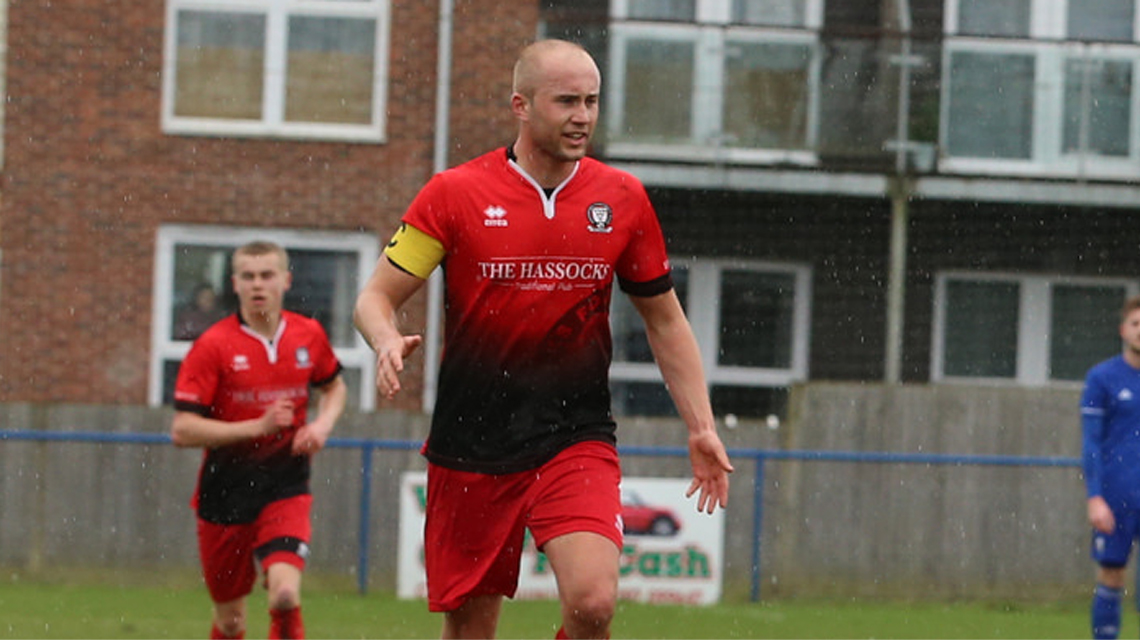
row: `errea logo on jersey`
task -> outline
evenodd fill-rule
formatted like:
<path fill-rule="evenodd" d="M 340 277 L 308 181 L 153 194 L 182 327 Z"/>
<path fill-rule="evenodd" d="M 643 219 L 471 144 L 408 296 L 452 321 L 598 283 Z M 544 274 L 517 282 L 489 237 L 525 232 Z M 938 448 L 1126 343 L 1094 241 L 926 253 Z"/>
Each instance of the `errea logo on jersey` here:
<path fill-rule="evenodd" d="M 485 226 L 492 227 L 508 227 L 508 222 L 505 218 L 507 212 L 503 207 L 492 205 L 486 208 L 483 213 L 487 217 L 484 221 Z"/>
<path fill-rule="evenodd" d="M 247 356 L 243 354 L 235 354 L 231 366 L 234 371 L 245 371 L 250 369 L 250 364 Z"/>
<path fill-rule="evenodd" d="M 1125 388 L 1117 394 L 1117 399 L 1120 401 L 1130 401 L 1134 398 L 1132 393 L 1129 389 Z"/>

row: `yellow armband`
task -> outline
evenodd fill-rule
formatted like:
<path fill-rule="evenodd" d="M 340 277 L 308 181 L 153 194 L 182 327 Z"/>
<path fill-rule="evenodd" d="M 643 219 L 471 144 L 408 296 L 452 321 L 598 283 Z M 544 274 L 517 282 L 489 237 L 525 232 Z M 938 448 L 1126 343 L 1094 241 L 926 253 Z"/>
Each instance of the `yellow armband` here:
<path fill-rule="evenodd" d="M 396 265 L 409 273 L 423 279 L 427 279 L 435 268 L 442 262 L 445 252 L 443 245 L 437 239 L 418 229 L 403 222 L 384 250 L 385 255 Z"/>

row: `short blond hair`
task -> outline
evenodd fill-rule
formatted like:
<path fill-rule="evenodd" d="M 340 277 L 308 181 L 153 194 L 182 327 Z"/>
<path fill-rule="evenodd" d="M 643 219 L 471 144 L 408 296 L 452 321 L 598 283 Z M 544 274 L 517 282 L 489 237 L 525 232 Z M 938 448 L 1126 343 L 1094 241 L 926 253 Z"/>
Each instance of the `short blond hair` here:
<path fill-rule="evenodd" d="M 270 241 L 255 241 L 249 242 L 239 247 L 233 252 L 231 264 L 235 271 L 237 259 L 241 256 L 261 256 L 275 254 L 279 256 L 283 271 L 288 271 L 290 267 L 288 253 L 282 246 Z"/>
<path fill-rule="evenodd" d="M 1134 311 L 1140 308 L 1140 295 L 1132 296 L 1126 299 L 1122 307 L 1120 314 L 1120 319 L 1122 323 L 1126 321 L 1129 315 Z"/>

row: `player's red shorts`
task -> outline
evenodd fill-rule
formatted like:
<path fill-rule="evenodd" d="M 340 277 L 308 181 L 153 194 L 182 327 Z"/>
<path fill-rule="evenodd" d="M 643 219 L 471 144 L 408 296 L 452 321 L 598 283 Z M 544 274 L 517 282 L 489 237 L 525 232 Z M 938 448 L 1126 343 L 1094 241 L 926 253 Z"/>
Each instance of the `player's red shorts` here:
<path fill-rule="evenodd" d="M 303 570 L 311 536 L 311 524 L 310 517 L 312 496 L 307 494 L 275 501 L 265 507 L 254 523 L 231 525 L 217 524 L 198 519 L 198 539 L 203 575 L 212 600 L 218 603 L 231 601 L 248 595 L 252 590 L 258 574 L 258 563 L 263 568 L 277 562 L 286 562 Z"/>
<path fill-rule="evenodd" d="M 517 587 L 525 528 L 529 528 L 540 551 L 550 539 L 572 532 L 593 532 L 611 539 L 620 550 L 623 544 L 620 489 L 621 471 L 616 449 L 608 443 L 590 441 L 573 445 L 539 468 L 517 473 L 496 475 L 458 471 L 429 464 L 425 532 L 425 561 L 430 611 L 453 611 L 473 596 L 497 594 L 513 597 Z"/>

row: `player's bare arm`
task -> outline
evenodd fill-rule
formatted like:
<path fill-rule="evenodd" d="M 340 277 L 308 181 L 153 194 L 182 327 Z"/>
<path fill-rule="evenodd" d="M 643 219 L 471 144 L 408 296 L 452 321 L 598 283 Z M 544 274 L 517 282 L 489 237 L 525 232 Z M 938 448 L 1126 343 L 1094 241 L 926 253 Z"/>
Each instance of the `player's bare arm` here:
<path fill-rule="evenodd" d="M 674 291 L 650 297 L 631 296 L 632 301 L 645 323 L 649 344 L 680 416 L 688 427 L 689 434 L 688 443 L 694 479 L 685 496 L 697 495 L 697 509 L 708 513 L 727 506 L 729 483 L 728 476 L 733 470 L 726 451 L 717 433 L 709 399 L 698 345 Z"/>
<path fill-rule="evenodd" d="M 230 422 L 208 418 L 192 412 L 178 411 L 173 418 L 171 434 L 173 443 L 180 447 L 219 447 L 275 433 L 292 425 L 294 410 L 293 401 L 286 399 L 276 399 L 259 418 L 249 420 Z"/>
<path fill-rule="evenodd" d="M 385 257 L 381 257 L 372 275 L 359 294 L 354 311 L 354 322 L 357 329 L 377 355 L 377 387 L 386 398 L 392 398 L 401 388 L 399 377 L 404 368 L 404 360 L 422 344 L 422 335 L 402 335 L 397 324 L 396 313 L 409 298 L 422 287 L 424 280 L 397 268 Z"/>
<path fill-rule="evenodd" d="M 335 379 L 319 388 L 318 412 L 314 420 L 301 427 L 294 436 L 292 451 L 295 455 L 310 455 L 322 450 L 331 434 L 336 422 L 343 413 L 347 399 L 347 387 L 342 378 L 339 374 Z"/>

